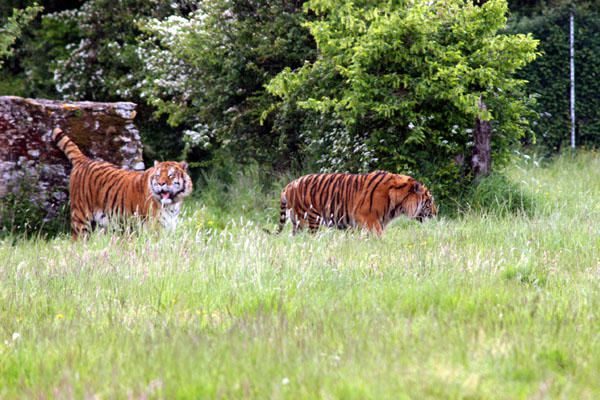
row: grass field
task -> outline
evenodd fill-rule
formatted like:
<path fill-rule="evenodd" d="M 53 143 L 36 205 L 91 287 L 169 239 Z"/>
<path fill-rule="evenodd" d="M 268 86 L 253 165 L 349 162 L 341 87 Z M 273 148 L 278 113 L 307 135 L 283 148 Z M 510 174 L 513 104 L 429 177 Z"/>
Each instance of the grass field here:
<path fill-rule="evenodd" d="M 319 398 L 368 399 L 399 398 L 542 399 L 547 398 L 600 399 L 600 157 L 587 152 L 573 160 L 565 156 L 545 166 L 521 158 L 504 173 L 535 202 L 524 212 L 502 212 L 521 200 L 506 195 L 456 217 L 444 216 L 424 224 L 400 219 L 380 239 L 363 233 L 325 230 L 314 236 L 308 234 L 271 236 L 261 231 L 268 217 L 276 221 L 276 201 L 269 201 L 267 210 L 248 182 L 228 197 L 229 213 L 217 210 L 218 196 L 188 204 L 185 222 L 176 233 L 140 232 L 131 236 L 104 234 L 76 244 L 65 236 L 50 240 L 3 240 L 0 247 L 0 398 Z"/>

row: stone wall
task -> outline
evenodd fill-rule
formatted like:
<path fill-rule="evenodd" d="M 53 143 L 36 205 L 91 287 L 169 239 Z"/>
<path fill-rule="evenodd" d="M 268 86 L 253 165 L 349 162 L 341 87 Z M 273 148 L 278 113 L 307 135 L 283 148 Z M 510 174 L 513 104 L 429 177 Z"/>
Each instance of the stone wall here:
<path fill-rule="evenodd" d="M 70 163 L 64 155 L 51 141 L 51 132 L 54 127 L 60 127 L 89 157 L 107 161 L 128 169 L 143 170 L 142 147 L 139 133 L 133 122 L 136 105 L 132 103 L 65 102 L 49 100 L 31 99 L 9 96 L 0 96 L 0 203 L 12 193 L 16 194 L 26 190 L 30 200 L 47 211 L 46 220 L 52 219 L 68 198 L 68 178 L 71 168 Z"/>

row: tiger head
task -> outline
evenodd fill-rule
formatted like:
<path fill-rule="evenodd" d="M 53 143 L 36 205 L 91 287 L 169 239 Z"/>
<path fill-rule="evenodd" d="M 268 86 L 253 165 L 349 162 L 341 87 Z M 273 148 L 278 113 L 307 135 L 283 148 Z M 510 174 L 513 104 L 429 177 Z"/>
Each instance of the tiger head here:
<path fill-rule="evenodd" d="M 434 197 L 427 188 L 423 186 L 425 192 L 422 198 L 421 202 L 422 202 L 420 211 L 415 217 L 419 222 L 423 222 L 425 219 L 432 218 L 436 217 L 438 212 L 437 207 L 434 201 Z"/>
<path fill-rule="evenodd" d="M 390 187 L 389 194 L 391 203 L 393 207 L 392 218 L 393 218 L 401 213 L 412 219 L 417 219 L 420 223 L 426 219 L 435 217 L 437 214 L 437 208 L 433 196 L 427 187 L 419 181 L 407 176 L 398 175 Z"/>
<path fill-rule="evenodd" d="M 191 179 L 187 173 L 187 163 L 170 161 L 162 162 L 155 161 L 154 167 L 152 168 L 149 182 L 151 194 L 161 205 L 166 206 L 180 202 L 192 192 L 192 183 Z"/>

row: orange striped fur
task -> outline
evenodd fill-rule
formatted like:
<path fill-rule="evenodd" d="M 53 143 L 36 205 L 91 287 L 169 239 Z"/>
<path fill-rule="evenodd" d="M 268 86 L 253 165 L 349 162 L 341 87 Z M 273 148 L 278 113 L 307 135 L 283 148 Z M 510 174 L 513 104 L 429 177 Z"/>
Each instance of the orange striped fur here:
<path fill-rule="evenodd" d="M 282 230 L 287 220 L 291 221 L 294 233 L 307 226 L 313 232 L 321 225 L 340 228 L 361 227 L 380 235 L 389 222 L 402 214 L 420 221 L 437 215 L 437 209 L 430 191 L 421 183 L 409 176 L 394 174 L 383 171 L 378 171 L 367 174 L 353 174 L 341 173 L 305 175 L 289 183 L 281 192 L 281 211 L 278 232 Z"/>
<path fill-rule="evenodd" d="M 155 162 L 155 166 L 144 171 L 131 171 L 122 169 L 110 163 L 92 160 L 82 153 L 78 146 L 59 128 L 54 128 L 52 137 L 58 148 L 63 151 L 73 166 L 69 180 L 71 226 L 74 239 L 89 233 L 94 225 L 105 226 L 110 218 L 117 216 L 133 216 L 158 218 L 164 226 L 174 227 L 183 199 L 192 192 L 192 182 L 187 172 L 187 164 L 183 162 Z"/>

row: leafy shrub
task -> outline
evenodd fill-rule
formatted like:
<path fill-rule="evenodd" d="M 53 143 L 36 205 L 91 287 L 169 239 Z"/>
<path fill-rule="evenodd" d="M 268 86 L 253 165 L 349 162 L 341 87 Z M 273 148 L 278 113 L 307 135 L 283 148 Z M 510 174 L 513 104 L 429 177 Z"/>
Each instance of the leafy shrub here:
<path fill-rule="evenodd" d="M 32 200 L 34 193 L 31 179 L 23 179 L 20 184 L 20 190 L 16 192 L 12 192 L 0 200 L 0 237 L 11 236 L 23 236 L 27 237 L 34 236 L 52 237 L 69 231 L 69 204 L 64 204 L 59 210 L 58 215 L 49 217 L 46 209 Z"/>
<path fill-rule="evenodd" d="M 20 10 L 18 9 L 13 9 L 12 14 L 6 21 L 0 20 L 0 70 L 2 67 L 4 59 L 5 58 L 13 54 L 12 46 L 20 35 L 21 36 L 23 28 L 26 24 L 30 23 L 43 8 L 37 5 L 33 5 Z"/>
<path fill-rule="evenodd" d="M 317 153 L 306 155 L 320 161 L 324 169 L 363 171 L 379 168 L 415 176 L 434 188 L 439 199 L 458 196 L 470 179 L 469 160 L 473 147 L 473 128 L 477 118 L 493 122 L 492 148 L 495 166 L 500 166 L 508 160 L 510 146 L 526 133 L 531 100 L 523 92 L 524 82 L 514 74 L 535 58 L 537 42 L 530 35 L 505 35 L 507 5 L 505 0 L 491 0 L 480 6 L 460 0 L 401 2 L 378 2 L 314 0 L 307 3 L 308 9 L 317 15 L 316 20 L 306 23 L 318 46 L 319 54 L 316 61 L 306 63 L 299 69 L 287 68 L 269 83 L 268 90 L 282 101 L 272 110 L 297 107 L 311 111 L 307 118 L 318 117 L 327 121 L 321 130 L 303 137 Z M 488 109 L 480 108 L 482 98 Z"/>
<path fill-rule="evenodd" d="M 302 2 L 261 0 L 256 1 L 238 0 L 218 0 L 198 3 L 198 10 L 184 17 L 173 15 L 163 19 L 155 18 L 146 20 L 140 25 L 145 33 L 138 45 L 138 57 L 144 60 L 143 67 L 139 73 L 137 88 L 145 100 L 168 118 L 168 122 L 183 133 L 188 161 L 201 162 L 203 167 L 209 166 L 211 158 L 220 157 L 227 151 L 239 164 L 256 162 L 274 165 L 281 169 L 289 167 L 298 153 L 297 126 L 298 116 L 292 112 L 284 113 L 261 120 L 261 114 L 273 104 L 273 97 L 265 91 L 264 85 L 286 66 L 298 67 L 306 60 L 314 58 L 314 45 L 307 31 L 301 24 L 305 17 L 300 11 Z"/>
<path fill-rule="evenodd" d="M 273 222 L 278 219 L 279 211 L 279 197 L 281 189 L 288 181 L 290 177 L 263 172 L 258 165 L 254 164 L 240 168 L 236 168 L 226 171 L 215 169 L 210 172 L 203 174 L 196 185 L 199 191 L 198 202 L 207 208 L 205 213 L 217 224 L 224 224 L 233 219 L 243 218 L 260 222 Z"/>

